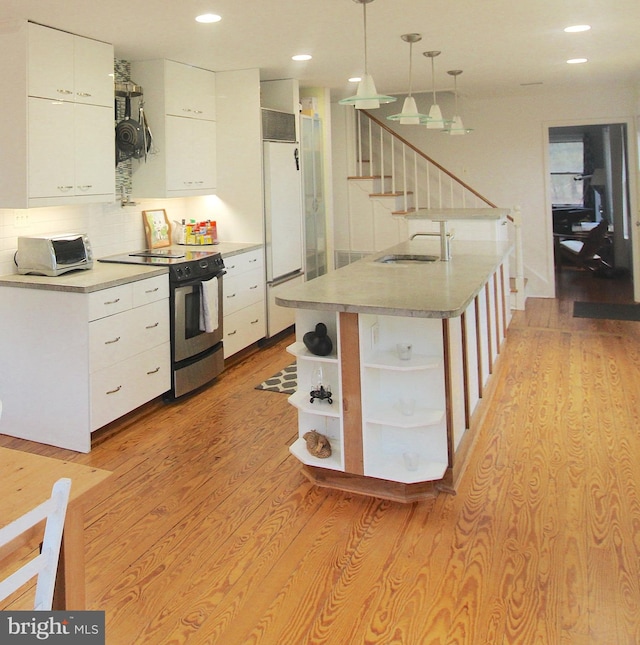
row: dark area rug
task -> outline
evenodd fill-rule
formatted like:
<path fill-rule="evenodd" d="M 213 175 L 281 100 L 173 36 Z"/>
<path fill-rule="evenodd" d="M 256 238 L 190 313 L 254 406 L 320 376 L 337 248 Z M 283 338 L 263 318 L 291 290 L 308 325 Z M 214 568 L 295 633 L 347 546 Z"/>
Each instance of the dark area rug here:
<path fill-rule="evenodd" d="M 290 395 L 296 392 L 297 386 L 297 367 L 295 362 L 294 362 L 268 379 L 267 379 L 255 387 L 255 389 L 282 393 Z"/>
<path fill-rule="evenodd" d="M 599 303 L 593 302 L 584 302 L 576 301 L 574 304 L 573 316 L 580 318 L 609 319 L 613 320 L 640 321 L 640 304 Z"/>

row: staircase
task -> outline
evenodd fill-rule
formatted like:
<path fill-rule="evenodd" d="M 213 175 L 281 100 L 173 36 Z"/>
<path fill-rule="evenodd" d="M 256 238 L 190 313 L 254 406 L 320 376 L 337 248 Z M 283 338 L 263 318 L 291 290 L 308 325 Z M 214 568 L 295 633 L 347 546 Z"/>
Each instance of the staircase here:
<path fill-rule="evenodd" d="M 457 218 L 455 234 L 456 239 L 484 240 L 511 240 L 513 247 L 510 263 L 512 309 L 525 309 L 525 281 L 523 275 L 521 220 L 519 208 L 501 209 L 389 127 L 365 110 L 354 110 L 353 134 L 355 153 L 349 164 L 349 200 L 351 209 L 369 209 L 373 213 L 371 227 L 362 226 L 351 232 L 351 239 L 371 238 L 361 242 L 360 248 L 376 250 L 390 246 L 389 242 L 406 240 L 415 232 L 437 232 L 440 220 L 447 218 Z M 506 227 L 496 225 L 496 215 L 505 216 Z"/>

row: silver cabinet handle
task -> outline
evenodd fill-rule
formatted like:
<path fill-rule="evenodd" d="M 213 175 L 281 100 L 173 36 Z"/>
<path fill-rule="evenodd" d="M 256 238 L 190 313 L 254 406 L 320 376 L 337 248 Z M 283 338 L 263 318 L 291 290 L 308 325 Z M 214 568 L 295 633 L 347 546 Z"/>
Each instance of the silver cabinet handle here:
<path fill-rule="evenodd" d="M 254 290 L 258 288 L 258 285 L 257 284 L 249 287 L 250 290 Z"/>
<path fill-rule="evenodd" d="M 149 371 L 147 371 L 147 375 L 152 375 L 159 372 L 160 368 L 159 366 L 153 370 Z"/>
<path fill-rule="evenodd" d="M 118 303 L 120 300 L 120 298 L 116 298 L 115 300 L 110 301 L 106 301 L 102 304 L 106 305 L 109 305 Z"/>
<path fill-rule="evenodd" d="M 250 324 L 253 324 L 251 325 L 258 323 L 259 321 L 259 319 L 256 319 L 250 322 Z"/>
<path fill-rule="evenodd" d="M 105 393 L 108 395 L 116 393 L 122 389 L 122 386 L 120 385 L 116 388 Z"/>
<path fill-rule="evenodd" d="M 158 327 L 159 323 L 160 322 L 156 322 L 156 323 L 149 325 L 148 325 L 144 328 L 148 329 L 152 329 Z"/>
<path fill-rule="evenodd" d="M 72 189 L 73 187 L 73 185 L 60 185 L 57 187 L 59 191 L 66 192 Z"/>
<path fill-rule="evenodd" d="M 82 191 L 86 191 L 92 188 L 92 185 L 80 185 L 79 184 L 78 189 Z"/>
<path fill-rule="evenodd" d="M 73 92 L 72 90 L 62 89 L 57 89 L 56 92 L 61 94 L 68 95 L 73 94 Z"/>
<path fill-rule="evenodd" d="M 234 293 L 232 294 L 226 295 L 226 298 L 229 299 L 235 297 L 236 297 L 236 293 Z"/>
<path fill-rule="evenodd" d="M 237 330 L 235 330 L 233 331 L 228 333 L 227 335 L 230 336 L 235 335 L 237 332 Z"/>
<path fill-rule="evenodd" d="M 106 341 L 104 343 L 105 345 L 112 344 L 119 342 L 119 341 L 121 337 L 116 337 L 115 339 Z"/>
<path fill-rule="evenodd" d="M 91 93 L 85 92 L 77 92 L 76 94 L 81 97 L 91 97 L 92 95 Z"/>
<path fill-rule="evenodd" d="M 157 292 L 159 289 L 157 286 L 156 288 L 144 291 L 148 294 Z"/>

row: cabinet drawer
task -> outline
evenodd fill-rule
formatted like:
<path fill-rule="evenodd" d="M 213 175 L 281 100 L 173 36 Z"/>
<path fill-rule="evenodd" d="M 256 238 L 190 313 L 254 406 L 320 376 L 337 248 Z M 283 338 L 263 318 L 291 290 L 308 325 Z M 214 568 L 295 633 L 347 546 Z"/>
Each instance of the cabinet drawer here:
<path fill-rule="evenodd" d="M 264 303 L 258 302 L 225 317 L 223 326 L 224 330 L 223 345 L 225 358 L 229 357 L 242 349 L 263 338 L 264 338 L 266 329 Z"/>
<path fill-rule="evenodd" d="M 169 306 L 167 300 L 160 300 L 153 303 L 126 311 L 91 322 L 89 326 L 90 358 L 90 372 L 93 373 L 119 362 L 131 356 L 169 341 Z"/>
<path fill-rule="evenodd" d="M 162 275 L 132 283 L 132 295 L 133 307 L 137 307 L 152 302 L 163 299 L 168 299 L 169 295 L 169 288 L 168 275 Z"/>
<path fill-rule="evenodd" d="M 249 252 L 238 254 L 224 259 L 225 267 L 227 274 L 226 279 L 233 277 L 238 274 L 259 268 L 262 270 L 264 266 L 264 258 L 263 249 L 261 248 Z"/>
<path fill-rule="evenodd" d="M 126 360 L 92 374 L 90 379 L 91 399 L 91 432 L 169 390 L 171 381 L 170 370 L 170 355 L 169 342 L 130 357 Z"/>
<path fill-rule="evenodd" d="M 119 286 L 90 293 L 89 296 L 89 322 L 124 311 L 132 308 L 132 293 L 131 284 L 125 284 Z"/>
<path fill-rule="evenodd" d="M 227 275 L 223 280 L 223 314 L 227 315 L 235 312 L 257 302 L 264 301 L 264 276 L 261 269 L 255 269 L 230 278 Z"/>

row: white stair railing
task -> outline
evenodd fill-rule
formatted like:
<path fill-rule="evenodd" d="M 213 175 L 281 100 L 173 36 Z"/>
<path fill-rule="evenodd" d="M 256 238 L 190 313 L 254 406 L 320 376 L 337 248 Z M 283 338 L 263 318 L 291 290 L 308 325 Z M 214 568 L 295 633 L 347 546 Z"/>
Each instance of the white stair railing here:
<path fill-rule="evenodd" d="M 399 216 L 423 211 L 428 220 L 428 210 L 498 208 L 495 204 L 427 155 L 392 129 L 365 110 L 354 110 L 356 122 L 354 127 L 357 143 L 356 178 L 379 178 L 381 194 L 402 194 L 402 208 L 392 214 Z M 519 207 L 515 207 L 506 217 L 512 229 L 510 235 L 513 239 L 514 249 L 512 261 L 516 293 L 516 308 L 524 309 L 524 274 L 522 229 L 522 215 Z M 386 182 L 390 178 L 390 187 Z"/>

